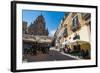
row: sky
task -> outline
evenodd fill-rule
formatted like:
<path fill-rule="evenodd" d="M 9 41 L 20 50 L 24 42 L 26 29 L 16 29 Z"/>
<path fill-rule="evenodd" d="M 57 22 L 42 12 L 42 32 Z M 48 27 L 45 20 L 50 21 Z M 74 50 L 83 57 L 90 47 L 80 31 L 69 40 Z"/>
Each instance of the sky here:
<path fill-rule="evenodd" d="M 48 11 L 44 11 L 30 10 L 23 10 L 22 15 L 22 20 L 27 22 L 28 23 L 28 27 L 32 22 L 34 22 L 37 17 L 42 14 L 45 20 L 45 22 L 46 24 L 45 23 L 47 30 L 48 28 L 49 34 L 49 36 L 53 36 L 59 25 L 61 21 L 64 16 L 64 12 L 60 12 Z"/>

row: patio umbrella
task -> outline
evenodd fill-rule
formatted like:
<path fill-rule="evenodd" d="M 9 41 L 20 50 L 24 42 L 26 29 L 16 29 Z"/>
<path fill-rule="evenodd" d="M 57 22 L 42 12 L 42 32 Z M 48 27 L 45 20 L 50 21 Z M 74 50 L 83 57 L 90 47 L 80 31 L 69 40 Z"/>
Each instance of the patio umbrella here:
<path fill-rule="evenodd" d="M 67 45 L 71 42 L 68 41 L 66 41 L 61 44 L 63 45 Z"/>
<path fill-rule="evenodd" d="M 34 39 L 28 38 L 30 39 L 23 38 L 23 41 L 30 42 L 36 42 L 36 40 Z"/>

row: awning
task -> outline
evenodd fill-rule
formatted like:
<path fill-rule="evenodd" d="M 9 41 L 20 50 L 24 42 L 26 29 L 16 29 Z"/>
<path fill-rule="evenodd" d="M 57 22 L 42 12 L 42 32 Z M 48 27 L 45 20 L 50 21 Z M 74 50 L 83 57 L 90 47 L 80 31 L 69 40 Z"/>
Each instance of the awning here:
<path fill-rule="evenodd" d="M 70 41 L 70 44 L 75 45 L 80 44 L 80 45 L 88 43 L 89 45 L 89 42 L 87 41 L 85 41 L 77 39 L 78 40 L 74 40 Z"/>

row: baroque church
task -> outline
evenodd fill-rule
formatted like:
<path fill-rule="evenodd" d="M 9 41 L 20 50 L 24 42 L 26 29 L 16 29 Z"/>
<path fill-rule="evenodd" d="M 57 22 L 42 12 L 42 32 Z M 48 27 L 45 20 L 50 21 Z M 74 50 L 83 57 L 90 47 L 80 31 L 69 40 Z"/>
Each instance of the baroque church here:
<path fill-rule="evenodd" d="M 39 35 L 48 36 L 49 32 L 48 34 L 48 29 L 46 29 L 46 27 L 45 23 L 46 25 L 45 20 L 42 14 L 38 16 L 35 21 L 32 22 L 28 28 L 28 34 L 33 35 Z"/>

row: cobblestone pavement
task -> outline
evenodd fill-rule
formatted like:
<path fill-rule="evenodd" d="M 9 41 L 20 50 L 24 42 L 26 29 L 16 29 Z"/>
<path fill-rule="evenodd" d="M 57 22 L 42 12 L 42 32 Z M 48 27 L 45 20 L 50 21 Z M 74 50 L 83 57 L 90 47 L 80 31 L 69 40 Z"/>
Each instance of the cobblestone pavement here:
<path fill-rule="evenodd" d="M 33 62 L 46 61 L 52 61 L 65 60 L 77 60 L 74 58 L 70 57 L 66 55 L 64 55 L 59 52 L 54 50 L 50 50 L 48 54 L 45 54 L 41 53 L 41 52 L 36 55 L 32 55 L 28 54 L 23 56 L 23 60 L 24 58 L 23 62 Z"/>

